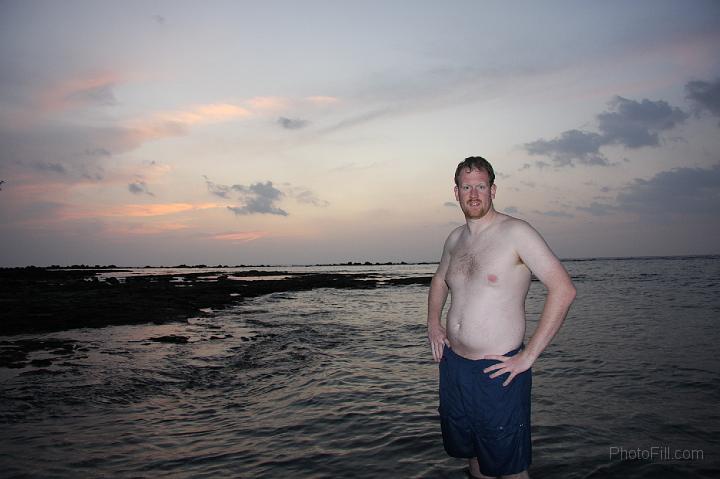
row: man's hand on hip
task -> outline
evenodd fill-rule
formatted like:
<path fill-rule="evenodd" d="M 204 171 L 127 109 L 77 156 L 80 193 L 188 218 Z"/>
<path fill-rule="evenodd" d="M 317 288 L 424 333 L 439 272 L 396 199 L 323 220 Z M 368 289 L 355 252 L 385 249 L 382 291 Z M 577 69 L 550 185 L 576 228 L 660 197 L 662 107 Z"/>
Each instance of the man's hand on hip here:
<path fill-rule="evenodd" d="M 433 326 L 428 326 L 428 337 L 431 347 L 434 361 L 439 362 L 442 358 L 445 345 L 449 346 L 450 345 L 446 335 L 446 330 L 440 325 L 438 324 Z"/>
<path fill-rule="evenodd" d="M 519 374 L 531 368 L 533 361 L 525 354 L 525 350 L 521 352 L 513 356 L 493 355 L 486 355 L 481 359 L 490 360 L 501 361 L 484 369 L 483 373 L 492 373 L 489 378 L 495 378 L 504 374 L 509 373 L 509 375 L 503 383 L 503 386 L 508 386 L 513 379 Z"/>

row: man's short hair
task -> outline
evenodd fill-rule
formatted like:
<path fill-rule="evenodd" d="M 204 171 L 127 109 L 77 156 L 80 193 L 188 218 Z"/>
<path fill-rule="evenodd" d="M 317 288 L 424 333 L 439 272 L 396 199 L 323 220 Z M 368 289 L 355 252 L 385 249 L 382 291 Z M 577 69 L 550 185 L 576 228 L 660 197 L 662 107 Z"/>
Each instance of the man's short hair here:
<path fill-rule="evenodd" d="M 454 178 L 456 186 L 459 186 L 460 176 L 462 172 L 466 170 L 471 171 L 474 169 L 479 170 L 485 170 L 489 177 L 490 186 L 494 184 L 495 174 L 492 165 L 484 158 L 477 156 L 467 158 L 458 164 Z"/>

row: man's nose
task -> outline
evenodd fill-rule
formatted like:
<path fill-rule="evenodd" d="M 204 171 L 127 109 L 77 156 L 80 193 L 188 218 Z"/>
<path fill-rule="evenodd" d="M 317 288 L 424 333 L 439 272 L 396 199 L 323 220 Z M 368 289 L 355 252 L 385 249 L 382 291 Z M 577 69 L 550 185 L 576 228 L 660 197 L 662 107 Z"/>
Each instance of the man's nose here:
<path fill-rule="evenodd" d="M 470 194 L 471 197 L 477 197 L 479 196 L 479 192 L 477 188 L 473 187 L 471 187 Z"/>

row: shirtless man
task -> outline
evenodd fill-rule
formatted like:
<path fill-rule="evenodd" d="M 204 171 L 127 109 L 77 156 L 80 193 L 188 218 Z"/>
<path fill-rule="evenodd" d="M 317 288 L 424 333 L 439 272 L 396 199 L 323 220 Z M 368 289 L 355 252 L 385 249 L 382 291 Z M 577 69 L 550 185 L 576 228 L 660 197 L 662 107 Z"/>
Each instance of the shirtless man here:
<path fill-rule="evenodd" d="M 444 445 L 449 456 L 469 458 L 470 474 L 474 477 L 528 478 L 527 469 L 531 462 L 530 411 L 531 367 L 558 331 L 575 296 L 575 289 L 567 272 L 536 230 L 526 222 L 498 212 L 493 207 L 496 190 L 492 166 L 482 157 L 470 157 L 459 164 L 455 176 L 455 196 L 466 218 L 466 224 L 452 231 L 445 242 L 441 260 L 431 283 L 428 301 L 428 336 L 434 360 L 440 363 L 440 412 Z M 525 334 L 525 299 L 531 282 L 531 272 L 546 286 L 548 293 L 536 331 L 526 346 L 522 345 Z M 447 315 L 446 330 L 441 323 L 441 313 L 450 291 L 451 305 Z"/>

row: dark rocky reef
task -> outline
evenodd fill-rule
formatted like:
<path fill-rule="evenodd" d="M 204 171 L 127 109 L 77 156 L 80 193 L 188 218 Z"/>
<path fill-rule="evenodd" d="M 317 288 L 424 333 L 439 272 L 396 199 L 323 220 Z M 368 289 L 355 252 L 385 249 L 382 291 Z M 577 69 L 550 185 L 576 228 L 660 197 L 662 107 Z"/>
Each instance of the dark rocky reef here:
<path fill-rule="evenodd" d="M 168 275 L 129 276 L 122 281 L 112 278 L 105 281 L 98 280 L 97 274 L 108 270 L 89 269 L 85 270 L 50 269 L 30 267 L 0 269 L 0 335 L 57 331 L 83 327 L 99 327 L 124 324 L 161 323 L 184 319 L 197 315 L 202 308 L 220 308 L 243 299 L 277 292 L 298 291 L 320 288 L 345 288 L 368 289 L 383 285 L 373 274 L 296 273 L 249 271 L 236 274 L 244 276 L 286 276 L 282 279 L 264 279 L 253 281 L 232 279 L 226 271 Z M 402 278 L 386 281 L 385 285 L 418 284 L 429 284 L 429 278 Z"/>

